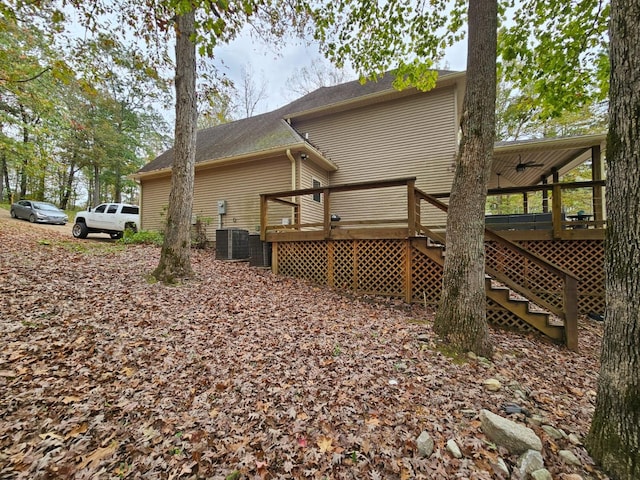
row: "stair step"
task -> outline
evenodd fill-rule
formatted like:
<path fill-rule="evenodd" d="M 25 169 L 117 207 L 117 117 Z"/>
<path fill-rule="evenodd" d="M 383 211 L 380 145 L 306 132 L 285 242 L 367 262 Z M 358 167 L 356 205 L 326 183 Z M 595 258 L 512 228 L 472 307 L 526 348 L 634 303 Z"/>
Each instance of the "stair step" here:
<path fill-rule="evenodd" d="M 562 319 L 535 305 L 525 298 L 516 294 L 506 286 L 485 274 L 485 288 L 487 296 L 502 308 L 507 310 L 542 333 L 557 341 L 564 340 L 565 331 Z M 446 252 L 442 246 L 438 245 L 427 237 L 414 243 L 415 248 L 442 266 Z"/>

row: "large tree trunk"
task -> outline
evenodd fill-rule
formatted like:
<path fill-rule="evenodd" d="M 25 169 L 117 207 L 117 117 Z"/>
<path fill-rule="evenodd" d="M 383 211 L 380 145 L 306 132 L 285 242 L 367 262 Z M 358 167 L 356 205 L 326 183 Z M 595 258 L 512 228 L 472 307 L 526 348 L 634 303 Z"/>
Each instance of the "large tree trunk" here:
<path fill-rule="evenodd" d="M 195 146 L 197 111 L 195 93 L 196 61 L 195 44 L 191 36 L 195 33 L 194 12 L 177 15 L 176 50 L 176 73 L 175 77 L 176 93 L 176 110 L 174 156 L 171 185 L 164 240 L 159 264 L 153 274 L 155 278 L 166 283 L 172 283 L 182 278 L 189 278 L 192 274 L 190 255 L 190 232 L 194 185 Z"/>
<path fill-rule="evenodd" d="M 435 319 L 434 328 L 436 333 L 455 348 L 462 351 L 471 351 L 484 356 L 491 356 L 492 350 L 487 328 L 484 268 L 484 218 L 487 189 L 492 159 L 495 135 L 496 63 L 497 0 L 469 0 L 469 21 L 467 79 L 461 124 L 462 136 L 450 200 L 446 236 L 446 258 L 444 266 L 442 296 Z"/>
<path fill-rule="evenodd" d="M 640 276 L 640 218 L 637 214 L 640 210 L 640 21 L 640 0 L 614 0 L 611 4 L 610 45 L 610 60 L 611 66 L 609 110 L 610 122 L 607 144 L 608 177 L 607 182 L 607 210 L 608 218 L 605 245 L 606 300 L 604 334 L 595 411 L 587 441 L 589 452 L 612 478 L 630 480 L 640 479 Z"/>

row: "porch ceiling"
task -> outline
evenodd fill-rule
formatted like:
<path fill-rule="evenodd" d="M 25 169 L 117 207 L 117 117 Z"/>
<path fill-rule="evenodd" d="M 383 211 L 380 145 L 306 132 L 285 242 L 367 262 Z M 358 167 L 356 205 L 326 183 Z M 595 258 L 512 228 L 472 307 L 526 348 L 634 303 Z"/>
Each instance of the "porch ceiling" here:
<path fill-rule="evenodd" d="M 545 139 L 539 139 L 497 143 L 494 152 L 494 156 L 489 184 L 489 189 L 536 185 L 541 182 L 542 177 L 548 178 L 550 181 L 555 168 L 561 175 L 592 158 L 592 147 L 600 146 L 603 152 L 606 139 L 605 133 L 597 135 L 591 135 Z M 519 164 L 536 164 L 519 170 L 515 167 Z"/>

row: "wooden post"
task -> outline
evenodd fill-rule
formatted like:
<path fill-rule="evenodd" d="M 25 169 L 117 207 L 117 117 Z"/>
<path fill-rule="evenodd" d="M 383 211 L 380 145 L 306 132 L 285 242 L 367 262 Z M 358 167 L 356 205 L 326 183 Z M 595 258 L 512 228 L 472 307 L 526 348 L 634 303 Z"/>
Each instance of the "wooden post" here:
<path fill-rule="evenodd" d="M 268 202 L 265 194 L 260 194 L 260 235 L 261 241 L 266 241 L 266 231 L 268 215 L 267 216 Z"/>
<path fill-rule="evenodd" d="M 411 240 L 410 238 L 405 241 L 404 249 L 405 247 L 405 280 L 404 284 L 405 296 L 405 301 L 408 305 L 412 303 L 412 257 Z"/>
<path fill-rule="evenodd" d="M 272 245 L 272 272 L 277 275 L 279 274 L 279 253 L 278 242 L 273 242 Z"/>
<path fill-rule="evenodd" d="M 544 189 L 543 191 L 542 189 L 542 209 L 543 213 L 548 213 L 549 211 L 548 196 L 548 190 Z M 541 183 L 544 185 L 548 184 L 547 183 L 547 178 L 543 175 L 541 178 Z"/>
<path fill-rule="evenodd" d="M 601 185 L 592 186 L 592 205 L 594 218 L 595 222 L 604 220 L 604 209 L 603 188 Z M 601 156 L 601 150 L 600 145 L 592 146 L 592 180 L 603 180 L 603 164 Z"/>
<path fill-rule="evenodd" d="M 409 180 L 407 183 L 407 197 L 408 219 L 408 237 L 416 237 L 416 207 L 415 184 L 415 180 Z"/>
<path fill-rule="evenodd" d="M 559 239 L 561 235 L 562 227 L 562 200 L 561 187 L 559 183 L 554 183 L 552 187 L 552 212 L 553 234 L 553 239 Z"/>
<path fill-rule="evenodd" d="M 330 201 L 330 190 L 327 188 L 323 189 L 324 213 L 324 226 L 323 224 L 324 230 L 324 238 L 329 239 L 331 235 L 331 224 Z"/>
<path fill-rule="evenodd" d="M 523 192 L 523 213 L 526 214 L 528 213 L 528 194 L 527 192 Z"/>
<path fill-rule="evenodd" d="M 578 350 L 578 314 L 577 281 L 574 277 L 565 277 L 564 294 L 565 329 L 565 342 L 568 349 L 577 352 Z"/>

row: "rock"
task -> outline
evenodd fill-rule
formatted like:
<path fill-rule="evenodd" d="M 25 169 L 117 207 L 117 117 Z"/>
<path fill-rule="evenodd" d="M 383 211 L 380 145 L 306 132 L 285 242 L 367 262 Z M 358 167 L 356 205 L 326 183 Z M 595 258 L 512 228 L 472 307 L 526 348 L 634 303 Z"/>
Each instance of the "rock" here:
<path fill-rule="evenodd" d="M 510 453 L 519 455 L 529 450 L 542 451 L 542 443 L 539 437 L 529 428 L 495 414 L 487 410 L 481 410 L 480 417 L 482 431 L 495 443 L 508 449 Z"/>
<path fill-rule="evenodd" d="M 506 464 L 502 458 L 498 458 L 497 463 L 493 465 L 494 470 L 498 473 L 508 478 L 510 476 L 510 472 Z"/>
<path fill-rule="evenodd" d="M 416 441 L 416 445 L 420 456 L 425 457 L 430 457 L 433 452 L 434 448 L 434 441 L 428 432 L 424 431 L 419 435 Z"/>
<path fill-rule="evenodd" d="M 448 451 L 456 458 L 462 458 L 462 453 L 456 442 L 452 439 L 451 439 L 447 442 L 446 446 Z"/>
<path fill-rule="evenodd" d="M 556 440 L 558 440 L 564 438 L 565 436 L 564 432 L 561 431 L 549 425 L 543 425 L 542 428 L 544 432 L 552 438 Z"/>
<path fill-rule="evenodd" d="M 487 366 L 491 366 L 491 361 L 488 359 L 484 357 L 480 356 L 479 358 L 478 356 L 478 362 L 483 365 Z"/>
<path fill-rule="evenodd" d="M 420 334 L 417 336 L 417 340 L 421 342 L 428 342 L 431 340 L 431 336 L 427 334 Z"/>
<path fill-rule="evenodd" d="M 535 425 L 540 425 L 543 423 L 544 419 L 541 415 L 537 414 L 533 414 L 529 419 L 529 422 Z"/>
<path fill-rule="evenodd" d="M 478 358 L 478 357 L 474 352 L 470 351 L 468 352 L 467 353 L 467 358 L 469 358 L 471 360 L 477 360 Z"/>
<path fill-rule="evenodd" d="M 568 438 L 571 443 L 575 445 L 582 445 L 582 442 L 580 438 L 574 433 L 570 433 L 572 434 L 569 434 Z"/>
<path fill-rule="evenodd" d="M 496 391 L 500 390 L 501 386 L 501 384 L 499 380 L 492 378 L 485 380 L 483 383 L 486 390 L 491 391 Z"/>
<path fill-rule="evenodd" d="M 531 473 L 531 479 L 534 480 L 552 480 L 552 476 L 550 472 L 548 470 L 544 469 L 540 469 Z"/>
<path fill-rule="evenodd" d="M 524 408 L 517 404 L 513 403 L 506 403 L 502 405 L 502 411 L 506 413 L 507 414 L 523 414 L 526 416 L 530 416 L 529 412 Z"/>
<path fill-rule="evenodd" d="M 539 470 L 544 468 L 544 461 L 540 452 L 535 450 L 527 450 L 518 460 L 518 464 L 521 478 L 527 478 L 527 476 L 535 471 Z"/>
<path fill-rule="evenodd" d="M 561 450 L 557 453 L 565 463 L 572 465 L 580 466 L 581 462 L 572 451 L 568 450 Z"/>

